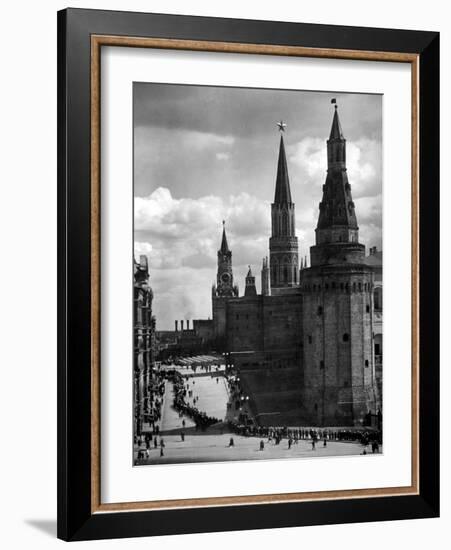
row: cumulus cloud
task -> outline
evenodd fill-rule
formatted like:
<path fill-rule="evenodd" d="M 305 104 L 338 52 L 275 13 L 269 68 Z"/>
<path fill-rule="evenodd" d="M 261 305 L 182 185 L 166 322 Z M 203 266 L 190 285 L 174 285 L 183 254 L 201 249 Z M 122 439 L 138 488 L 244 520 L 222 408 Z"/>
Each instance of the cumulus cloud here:
<path fill-rule="evenodd" d="M 351 184 L 354 197 L 364 197 L 376 195 L 381 192 L 382 168 L 381 158 L 381 142 L 373 139 L 363 138 L 353 142 L 346 142 L 346 161 L 348 176 Z M 289 147 L 289 160 L 297 167 L 300 177 L 316 186 L 323 186 L 327 165 L 327 148 L 324 140 L 312 137 L 307 137 Z"/>
<path fill-rule="evenodd" d="M 140 255 L 145 255 L 149 256 L 151 254 L 152 250 L 152 246 L 150 243 L 146 242 L 141 242 L 135 241 L 134 244 L 134 250 L 135 258 L 138 259 Z"/>
<path fill-rule="evenodd" d="M 220 152 L 216 153 L 216 159 L 220 161 L 228 161 L 230 158 L 230 153 L 223 152 Z"/>
<path fill-rule="evenodd" d="M 210 290 L 216 276 L 217 252 L 222 236 L 222 220 L 226 220 L 227 237 L 233 256 L 233 265 L 236 282 L 242 286 L 247 269 L 247 264 L 251 264 L 258 275 L 263 257 L 268 255 L 268 240 L 270 233 L 270 203 L 244 192 L 223 198 L 206 195 L 197 199 L 187 198 L 175 199 L 168 188 L 159 187 L 147 197 L 135 197 L 135 254 L 148 253 L 151 270 L 152 285 L 155 293 L 155 306 L 159 314 L 157 321 L 160 327 L 171 328 L 174 315 L 195 315 L 206 318 L 211 313 Z"/>
<path fill-rule="evenodd" d="M 318 185 L 322 185 L 322 180 L 324 177 L 325 170 L 327 167 L 327 154 L 324 140 L 319 138 L 310 137 L 306 137 L 299 142 L 288 147 L 289 161 L 301 168 L 302 171 Z"/>
<path fill-rule="evenodd" d="M 279 137 L 273 122 L 283 117 L 288 123 L 285 142 L 292 195 L 296 206 L 296 226 L 300 256 L 305 256 L 314 242 L 320 202 L 327 169 L 326 139 L 329 134 L 333 111 L 330 105 L 330 93 L 166 85 L 134 84 L 134 117 L 135 255 L 148 254 L 150 263 L 151 283 L 154 289 L 154 307 L 158 328 L 172 328 L 174 319 L 208 318 L 211 314 L 211 286 L 216 277 L 217 252 L 221 240 L 222 220 L 226 220 L 227 236 L 233 255 L 234 277 L 242 292 L 248 264 L 252 266 L 259 290 L 261 258 L 268 255 L 271 219 L 271 203 L 274 193 Z M 347 142 L 347 167 L 360 230 L 360 240 L 368 246 L 381 246 L 382 206 L 382 113 L 380 96 L 360 94 L 334 94 L 338 98 L 341 118 Z"/>

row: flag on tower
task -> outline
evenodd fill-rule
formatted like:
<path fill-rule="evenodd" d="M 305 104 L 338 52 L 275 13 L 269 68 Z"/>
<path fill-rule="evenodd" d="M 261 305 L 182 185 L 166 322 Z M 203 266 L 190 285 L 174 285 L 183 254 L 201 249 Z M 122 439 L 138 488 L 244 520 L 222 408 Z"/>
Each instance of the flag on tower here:
<path fill-rule="evenodd" d="M 331 100 L 331 104 L 336 104 L 336 98 L 332 98 Z"/>

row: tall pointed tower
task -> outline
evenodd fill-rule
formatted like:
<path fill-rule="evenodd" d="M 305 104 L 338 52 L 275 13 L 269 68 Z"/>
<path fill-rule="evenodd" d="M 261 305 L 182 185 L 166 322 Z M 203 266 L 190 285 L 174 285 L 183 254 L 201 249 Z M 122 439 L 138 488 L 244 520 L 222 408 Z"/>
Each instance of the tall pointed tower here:
<path fill-rule="evenodd" d="M 232 253 L 230 250 L 228 245 L 225 227 L 225 221 L 223 221 L 223 230 L 221 244 L 217 254 L 217 279 L 216 286 L 214 289 L 216 296 L 223 297 L 227 297 L 238 296 L 238 288 L 233 285 L 232 257 Z"/>
<path fill-rule="evenodd" d="M 302 400 L 312 422 L 322 426 L 345 425 L 363 425 L 369 413 L 375 414 L 380 406 L 376 385 L 373 346 L 373 270 L 364 262 L 365 246 L 359 243 L 357 220 L 346 169 L 346 141 L 343 135 L 336 104 L 335 106 L 331 131 L 327 142 L 328 168 L 322 199 L 320 203 L 315 245 L 310 248 L 311 266 L 300 271 L 300 282 L 303 299 L 303 363 L 305 386 Z"/>
<path fill-rule="evenodd" d="M 335 104 L 334 113 L 330 135 L 327 141 L 327 153 L 328 165 L 326 181 L 323 187 L 323 196 L 319 206 L 319 216 L 316 231 L 316 245 L 311 248 L 311 266 L 315 265 L 348 262 L 362 262 L 365 254 L 365 246 L 359 243 L 359 234 L 354 204 L 351 193 L 351 187 L 348 180 L 346 165 L 346 141 L 343 134 L 339 118 L 337 105 Z"/>
<path fill-rule="evenodd" d="M 269 243 L 270 255 L 270 280 L 272 294 L 276 293 L 281 289 L 298 286 L 298 242 L 295 232 L 295 206 L 292 201 L 283 136 L 286 125 L 281 121 L 278 125 L 281 132 L 274 202 L 271 206 L 272 232 Z"/>
<path fill-rule="evenodd" d="M 229 298 L 238 297 L 239 292 L 237 286 L 233 284 L 232 257 L 232 253 L 228 245 L 225 227 L 225 221 L 223 221 L 223 228 L 221 244 L 217 254 L 217 276 L 216 285 L 213 285 L 212 292 L 212 310 L 214 331 L 217 349 L 226 349 L 227 344 L 226 340 L 227 302 Z"/>

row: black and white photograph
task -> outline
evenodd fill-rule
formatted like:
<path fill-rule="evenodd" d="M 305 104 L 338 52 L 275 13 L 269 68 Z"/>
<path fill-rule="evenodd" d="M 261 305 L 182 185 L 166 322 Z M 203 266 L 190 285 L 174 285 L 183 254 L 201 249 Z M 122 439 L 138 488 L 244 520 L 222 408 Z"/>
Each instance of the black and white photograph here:
<path fill-rule="evenodd" d="M 383 95 L 340 92 L 242 88 L 137 82 L 133 83 L 134 246 L 133 271 L 133 412 L 133 462 L 135 466 L 204 462 L 306 458 L 351 455 L 371 456 L 383 453 L 383 330 L 382 153 Z"/>

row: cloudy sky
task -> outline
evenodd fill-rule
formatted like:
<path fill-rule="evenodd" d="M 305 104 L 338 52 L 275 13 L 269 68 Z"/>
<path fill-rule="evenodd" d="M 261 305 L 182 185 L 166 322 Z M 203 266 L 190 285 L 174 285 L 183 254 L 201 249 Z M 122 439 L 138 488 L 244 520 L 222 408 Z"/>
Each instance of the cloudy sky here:
<path fill-rule="evenodd" d="M 151 285 L 154 291 L 154 309 L 158 330 L 173 329 L 175 319 L 211 318 L 211 287 L 216 277 L 216 261 L 224 218 L 232 254 L 234 277 L 242 295 L 248 264 L 252 265 L 259 292 L 261 259 L 267 255 L 270 232 L 270 205 L 273 199 L 280 137 L 276 124 L 281 118 L 288 124 L 284 136 L 292 196 L 296 206 L 296 224 L 301 256 L 307 255 L 312 244 L 327 166 L 326 146 L 333 115 L 330 99 L 336 96 L 342 127 L 347 143 L 347 167 L 360 230 L 360 243 L 382 248 L 382 97 L 378 95 L 347 94 L 330 92 L 313 92 L 134 83 L 134 187 L 135 255 L 147 254 L 150 262 Z"/>

